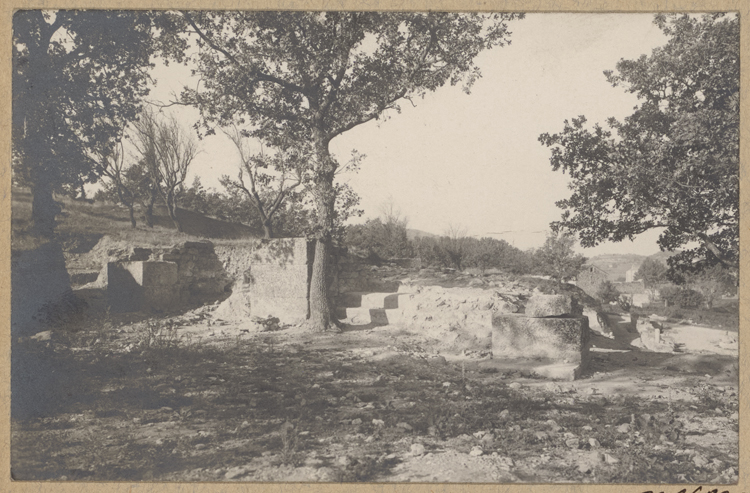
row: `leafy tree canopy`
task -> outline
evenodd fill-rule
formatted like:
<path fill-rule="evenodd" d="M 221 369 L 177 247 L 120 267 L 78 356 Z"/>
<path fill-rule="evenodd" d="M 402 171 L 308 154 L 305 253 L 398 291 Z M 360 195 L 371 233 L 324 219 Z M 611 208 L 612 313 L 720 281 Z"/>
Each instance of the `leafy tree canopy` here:
<path fill-rule="evenodd" d="M 647 258 L 640 266 L 635 274 L 635 278 L 643 281 L 646 287 L 650 288 L 667 281 L 667 266 L 661 262 L 655 259 Z"/>
<path fill-rule="evenodd" d="M 151 16 L 145 12 L 125 11 L 21 10 L 13 16 L 13 141 L 14 179 L 21 184 L 30 186 L 34 195 L 33 218 L 38 231 L 47 235 L 53 231 L 55 215 L 59 209 L 52 199 L 52 193 L 67 185 L 75 189 L 98 178 L 94 153 L 108 151 L 120 138 L 127 122 L 136 117 L 140 99 L 147 93 L 148 69 L 154 49 Z"/>
<path fill-rule="evenodd" d="M 621 60 L 616 66 L 617 72 L 604 72 L 609 82 L 637 95 L 640 103 L 624 121 L 608 120 L 606 129 L 598 125 L 588 128 L 584 116 L 565 121 L 562 133 L 541 135 L 539 141 L 552 149 L 551 167 L 570 175 L 572 195 L 556 204 L 564 210 L 561 220 L 552 225 L 557 228 L 567 228 L 578 233 L 582 246 L 591 247 L 605 241 L 622 241 L 654 228 L 663 229 L 657 243 L 663 251 L 683 250 L 668 259 L 671 271 L 699 271 L 711 265 L 722 264 L 737 270 L 739 250 L 739 19 L 733 15 L 711 14 L 699 18 L 692 15 L 657 15 L 654 21 L 670 39 L 667 44 L 635 60 Z"/>

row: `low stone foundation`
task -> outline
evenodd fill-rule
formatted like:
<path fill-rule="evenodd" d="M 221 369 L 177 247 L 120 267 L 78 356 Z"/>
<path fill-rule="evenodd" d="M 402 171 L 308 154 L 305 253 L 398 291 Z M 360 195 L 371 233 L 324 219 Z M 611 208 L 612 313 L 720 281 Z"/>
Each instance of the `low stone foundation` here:
<path fill-rule="evenodd" d="M 527 302 L 527 314 L 499 314 L 493 317 L 492 338 L 492 358 L 499 361 L 516 360 L 537 360 L 541 363 L 534 369 L 542 376 L 556 379 L 571 380 L 578 378 L 588 362 L 588 340 L 589 332 L 588 319 L 580 315 L 580 308 L 566 295 L 536 295 Z"/>
<path fill-rule="evenodd" d="M 166 311 L 180 303 L 180 292 L 176 287 L 178 283 L 178 267 L 176 263 L 170 262 L 148 261 L 139 261 L 124 263 L 108 263 L 104 272 L 107 284 L 107 301 L 110 308 L 113 312 L 152 311 Z"/>

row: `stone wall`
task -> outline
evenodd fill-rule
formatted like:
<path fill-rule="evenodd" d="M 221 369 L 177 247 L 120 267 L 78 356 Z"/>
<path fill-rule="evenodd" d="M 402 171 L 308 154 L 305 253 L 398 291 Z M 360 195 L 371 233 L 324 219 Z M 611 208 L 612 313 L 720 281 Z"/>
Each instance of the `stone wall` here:
<path fill-rule="evenodd" d="M 180 304 L 182 291 L 175 286 L 179 286 L 178 265 L 173 262 L 147 261 L 118 263 L 112 262 L 107 264 L 104 274 L 107 278 L 107 302 L 110 309 L 116 312 L 126 312 L 146 310 L 153 311 L 167 311 Z"/>
<path fill-rule="evenodd" d="M 308 314 L 308 288 L 313 255 L 312 247 L 305 238 L 284 238 L 286 239 L 254 240 L 238 245 L 217 247 L 217 255 L 222 261 L 224 270 L 235 280 L 232 290 L 232 295 L 220 305 L 214 313 L 215 318 L 227 320 L 243 320 L 249 317 L 277 317 L 283 323 L 297 323 L 306 319 Z"/>
<path fill-rule="evenodd" d="M 606 273 L 600 269 L 594 266 L 589 265 L 583 267 L 577 276 L 576 282 L 576 286 L 583 290 L 587 294 L 593 297 L 596 297 L 597 293 L 604 282 L 608 280 L 608 277 Z"/>
<path fill-rule="evenodd" d="M 117 312 L 148 310 L 155 311 L 167 311 L 181 306 L 201 304 L 213 302 L 227 296 L 233 280 L 224 269 L 221 261 L 215 253 L 213 243 L 206 241 L 195 242 L 191 241 L 172 247 L 132 248 L 125 250 L 113 249 L 109 261 L 103 267 L 96 281 L 84 287 L 89 287 L 105 289 L 109 307 Z"/>

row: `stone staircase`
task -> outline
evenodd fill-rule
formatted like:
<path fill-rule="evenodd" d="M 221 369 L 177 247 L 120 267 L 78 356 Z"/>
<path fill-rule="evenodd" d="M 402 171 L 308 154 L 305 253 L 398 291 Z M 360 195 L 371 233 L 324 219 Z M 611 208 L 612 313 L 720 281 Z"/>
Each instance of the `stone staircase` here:
<path fill-rule="evenodd" d="M 400 292 L 349 292 L 340 294 L 336 311 L 337 318 L 345 323 L 358 326 L 364 325 L 379 326 L 398 324 L 403 320 L 403 301 L 410 293 Z"/>

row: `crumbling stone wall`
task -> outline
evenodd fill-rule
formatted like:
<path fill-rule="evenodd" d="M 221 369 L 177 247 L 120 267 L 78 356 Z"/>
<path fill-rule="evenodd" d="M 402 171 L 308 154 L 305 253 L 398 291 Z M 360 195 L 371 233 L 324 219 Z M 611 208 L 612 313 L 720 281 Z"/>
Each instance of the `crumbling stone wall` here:
<path fill-rule="evenodd" d="M 190 241 L 173 247 L 154 247 L 150 248 L 132 247 L 127 249 L 113 248 L 107 252 L 109 260 L 103 267 L 96 281 L 84 287 L 106 289 L 108 306 L 116 312 L 122 312 L 146 310 L 165 311 L 181 306 L 212 302 L 227 296 L 233 281 L 224 269 L 221 261 L 215 253 L 213 243 L 206 241 L 196 242 Z"/>

